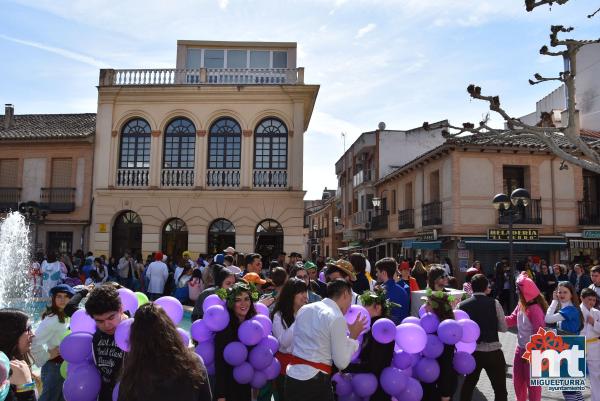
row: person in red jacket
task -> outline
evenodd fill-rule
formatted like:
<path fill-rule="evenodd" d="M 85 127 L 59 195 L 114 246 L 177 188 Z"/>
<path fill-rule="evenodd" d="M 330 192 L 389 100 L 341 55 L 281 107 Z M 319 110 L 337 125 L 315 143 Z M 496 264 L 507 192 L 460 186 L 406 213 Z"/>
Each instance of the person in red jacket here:
<path fill-rule="evenodd" d="M 408 284 L 411 292 L 420 290 L 419 286 L 415 278 L 410 275 L 410 265 L 407 261 L 403 261 L 398 265 L 398 270 L 401 280 Z"/>

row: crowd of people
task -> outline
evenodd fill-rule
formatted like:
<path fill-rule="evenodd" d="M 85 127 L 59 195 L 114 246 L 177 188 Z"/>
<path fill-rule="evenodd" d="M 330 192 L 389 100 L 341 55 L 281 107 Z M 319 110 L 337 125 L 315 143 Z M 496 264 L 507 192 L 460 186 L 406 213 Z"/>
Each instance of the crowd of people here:
<path fill-rule="evenodd" d="M 383 258 L 373 265 L 360 253 L 351 254 L 347 259 L 305 260 L 297 253 L 278 255 L 277 259 L 265 263 L 259 254 L 240 255 L 234 248 L 230 247 L 212 258 L 192 259 L 189 251 L 171 258 L 159 252 L 150 255 L 144 264 L 128 251 L 118 260 L 77 252 L 74 257 L 52 253 L 33 261 L 30 271 L 34 295 L 51 298 L 38 327 L 32 329 L 30 316 L 17 309 L 0 309 L 0 362 L 6 361 L 10 366 L 0 363 L 0 401 L 26 400 L 63 401 L 60 344 L 69 326 L 69 318 L 82 309 L 93 319 L 97 328 L 92 341 L 92 359 L 102 379 L 98 401 L 131 400 L 237 401 L 264 400 L 336 400 L 333 373 L 373 373 L 378 377 L 394 358 L 394 342 L 383 344 L 374 340 L 369 329 L 378 319 L 389 318 L 397 325 L 409 318 L 413 291 L 427 290 L 426 308 L 441 320 L 454 319 L 456 311 L 464 311 L 479 326 L 480 334 L 473 355 L 476 365 L 458 390 L 458 374 L 452 370 L 452 357 L 456 351 L 455 346 L 446 344 L 437 359 L 442 374 L 435 381 L 423 384 L 423 400 L 450 400 L 456 392 L 462 400 L 471 400 L 482 370 L 487 371 L 497 400 L 507 400 L 506 363 L 498 333 L 517 327 L 518 341 L 513 360 L 513 381 L 517 401 L 541 400 L 541 388 L 529 386 L 529 363 L 522 357 L 530 338 L 540 327 L 555 326 L 560 334 L 584 334 L 587 340 L 588 375 L 593 393 L 600 394 L 600 309 L 600 266 L 591 267 L 591 277 L 582 266 L 547 265 L 545 261 L 532 258 L 517 265 L 515 274 L 504 260 L 497 263 L 493 274 L 486 274 L 477 260 L 467 271 L 464 284 L 459 286 L 450 260 L 434 265 L 422 260 Z M 142 305 L 133 315 L 125 310 L 117 290 L 122 287 L 145 293 L 151 302 L 169 294 L 191 308 L 191 322 L 204 318 L 206 299 L 216 294 L 224 299 L 229 317 L 227 326 L 214 334 L 214 364 L 207 363 L 182 343 L 177 328 L 162 308 L 152 302 Z M 256 317 L 258 306 L 268 309 L 273 335 L 278 341 L 279 376 L 255 390 L 250 382 L 241 383 L 235 368 L 226 360 L 228 346 L 239 343 L 240 326 Z M 132 317 L 129 352 L 116 345 L 115 333 L 119 324 Z M 352 305 L 362 305 L 368 312 L 371 326 L 364 315 L 349 323 L 344 317 Z M 392 400 L 379 383 L 370 400 Z M 449 288 L 463 288 L 462 298 L 453 303 Z M 583 400 L 580 392 L 564 392 L 565 400 Z M 34 364 L 41 369 L 38 379 L 33 368 Z"/>

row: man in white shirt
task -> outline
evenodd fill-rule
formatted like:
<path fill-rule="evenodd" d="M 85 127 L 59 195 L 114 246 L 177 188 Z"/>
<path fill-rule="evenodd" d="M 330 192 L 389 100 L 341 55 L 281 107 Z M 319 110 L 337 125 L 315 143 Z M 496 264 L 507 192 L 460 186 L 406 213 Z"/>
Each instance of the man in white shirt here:
<path fill-rule="evenodd" d="M 600 265 L 599 265 L 592 267 L 590 271 L 590 275 L 592 282 L 592 284 L 587 288 L 589 288 L 595 291 L 597 295 L 596 308 L 600 307 Z"/>
<path fill-rule="evenodd" d="M 344 317 L 352 302 L 352 288 L 350 283 L 342 279 L 335 279 L 328 283 L 327 288 L 328 298 L 302 307 L 298 312 L 295 322 L 292 356 L 292 360 L 287 369 L 285 383 L 285 399 L 289 401 L 334 401 L 331 381 L 332 365 L 335 364 L 338 369 L 342 370 L 347 367 L 353 354 L 357 351 L 359 344 L 356 340 L 367 323 L 364 317 L 360 317 L 351 325 L 347 324 Z"/>
<path fill-rule="evenodd" d="M 581 302 L 580 307 L 584 320 L 584 326 L 580 334 L 586 336 L 586 359 L 588 370 L 588 375 L 591 385 L 592 400 L 596 401 L 600 400 L 600 311 L 594 307 L 597 300 L 597 296 L 594 290 L 590 288 L 584 288 L 581 293 Z M 596 391 L 592 391 L 595 387 Z"/>
<path fill-rule="evenodd" d="M 150 263 L 146 271 L 146 277 L 149 282 L 148 287 L 148 293 L 150 300 L 154 301 L 163 295 L 165 284 L 167 280 L 168 276 L 168 269 L 167 265 L 163 261 L 163 255 L 160 251 L 155 254 L 155 262 Z"/>

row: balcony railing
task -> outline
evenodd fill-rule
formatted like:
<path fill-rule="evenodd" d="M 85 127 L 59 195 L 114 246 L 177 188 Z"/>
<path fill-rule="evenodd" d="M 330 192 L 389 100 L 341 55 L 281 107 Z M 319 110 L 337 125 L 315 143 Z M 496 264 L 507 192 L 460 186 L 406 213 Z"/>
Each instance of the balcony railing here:
<path fill-rule="evenodd" d="M 369 222 L 370 222 L 372 217 L 374 213 L 374 209 L 368 209 L 361 211 L 357 212 L 352 215 L 352 219 L 353 225 L 364 225 Z"/>
<path fill-rule="evenodd" d="M 7 188 L 0 188 L 0 212 L 14 211 L 18 210 L 18 206 L 20 199 L 21 188 L 5 187 Z"/>
<path fill-rule="evenodd" d="M 149 182 L 149 169 L 117 169 L 117 175 L 116 186 L 121 187 L 147 187 Z"/>
<path fill-rule="evenodd" d="M 442 224 L 442 203 L 438 201 L 429 203 L 422 205 L 422 225 L 425 226 L 439 225 Z"/>
<path fill-rule="evenodd" d="M 176 188 L 187 187 L 194 187 L 194 169 L 163 169 L 161 172 L 161 186 L 164 187 Z"/>
<path fill-rule="evenodd" d="M 215 69 L 211 68 L 189 69 L 129 69 L 125 70 L 101 69 L 100 73 L 99 86 L 135 86 L 158 85 L 190 85 L 213 84 L 252 85 L 304 84 L 304 67 L 297 68 L 269 68 L 265 69 L 249 68 L 229 68 Z"/>
<path fill-rule="evenodd" d="M 388 219 L 389 211 L 381 211 L 380 214 L 373 216 L 371 220 L 371 230 L 387 229 L 388 225 Z"/>
<path fill-rule="evenodd" d="M 75 196 L 76 188 L 41 188 L 40 202 L 42 207 L 47 209 L 51 212 L 58 213 L 67 213 L 75 210 Z"/>
<path fill-rule="evenodd" d="M 399 210 L 398 213 L 398 229 L 402 230 L 403 229 L 415 228 L 414 227 L 414 209 L 406 209 L 404 210 Z"/>
<path fill-rule="evenodd" d="M 287 188 L 288 184 L 287 183 L 287 170 L 254 170 L 253 175 L 253 186 L 256 188 Z"/>
<path fill-rule="evenodd" d="M 578 201 L 579 221 L 579 225 L 600 225 L 600 202 L 596 201 Z"/>
<path fill-rule="evenodd" d="M 372 170 L 362 170 L 360 171 L 354 175 L 353 180 L 353 186 L 356 187 L 366 182 L 371 182 L 374 178 L 374 171 Z"/>
<path fill-rule="evenodd" d="M 531 199 L 528 205 L 525 207 L 522 206 L 518 207 L 519 212 L 517 216 L 513 216 L 513 224 L 535 224 L 537 225 L 542 224 L 542 218 L 541 199 Z M 505 215 L 499 215 L 499 224 L 509 224 L 509 217 Z"/>
<path fill-rule="evenodd" d="M 226 169 L 211 169 L 207 171 L 206 182 L 207 187 L 215 188 L 236 189 L 240 187 L 240 170 Z"/>

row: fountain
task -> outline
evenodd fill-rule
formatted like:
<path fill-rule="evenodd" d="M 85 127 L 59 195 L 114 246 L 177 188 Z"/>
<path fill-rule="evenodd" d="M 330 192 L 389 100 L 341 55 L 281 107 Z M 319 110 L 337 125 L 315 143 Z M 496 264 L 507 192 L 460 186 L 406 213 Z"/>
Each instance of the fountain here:
<path fill-rule="evenodd" d="M 39 306 L 32 296 L 32 290 L 30 280 L 28 276 L 30 261 L 30 251 L 29 228 L 25 219 L 19 212 L 11 212 L 4 219 L 0 220 L 0 308 L 13 307 L 21 309 L 25 311 L 32 316 L 39 313 Z"/>

